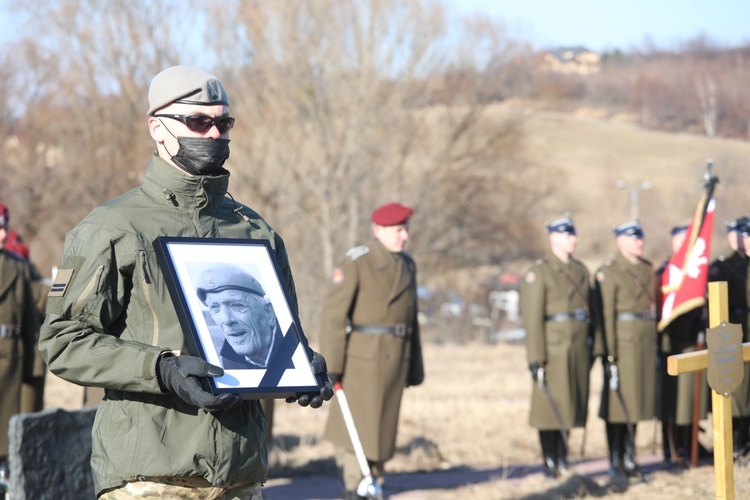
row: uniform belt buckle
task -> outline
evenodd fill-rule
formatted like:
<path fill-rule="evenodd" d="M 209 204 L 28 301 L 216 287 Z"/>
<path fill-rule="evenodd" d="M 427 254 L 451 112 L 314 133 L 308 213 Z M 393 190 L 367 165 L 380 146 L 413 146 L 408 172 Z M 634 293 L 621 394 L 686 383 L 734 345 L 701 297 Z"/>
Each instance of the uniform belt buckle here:
<path fill-rule="evenodd" d="M 405 337 L 407 332 L 406 325 L 403 323 L 397 323 L 394 328 L 394 332 L 395 336 L 400 337 Z"/>

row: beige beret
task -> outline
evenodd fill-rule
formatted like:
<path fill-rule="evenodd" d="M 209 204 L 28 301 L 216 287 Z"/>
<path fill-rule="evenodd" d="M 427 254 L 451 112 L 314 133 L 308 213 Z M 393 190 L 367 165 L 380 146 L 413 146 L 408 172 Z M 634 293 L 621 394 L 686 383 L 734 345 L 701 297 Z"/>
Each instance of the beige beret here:
<path fill-rule="evenodd" d="M 149 106 L 148 115 L 152 115 L 158 110 L 174 102 L 203 105 L 229 105 L 228 97 L 220 81 L 213 75 L 202 70 L 188 66 L 173 66 L 160 72 L 152 79 L 148 94 Z"/>

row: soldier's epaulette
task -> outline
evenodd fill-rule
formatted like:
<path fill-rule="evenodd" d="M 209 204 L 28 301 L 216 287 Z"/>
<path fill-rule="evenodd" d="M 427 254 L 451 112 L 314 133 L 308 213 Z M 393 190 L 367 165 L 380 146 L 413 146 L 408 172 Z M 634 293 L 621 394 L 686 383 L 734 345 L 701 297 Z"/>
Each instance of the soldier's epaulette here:
<path fill-rule="evenodd" d="M 653 267 L 653 265 L 651 261 L 642 257 L 639 257 L 639 260 L 643 263 L 652 267 Z"/>
<path fill-rule="evenodd" d="M 346 252 L 346 256 L 350 258 L 351 260 L 355 260 L 362 256 L 367 254 L 370 250 L 367 245 L 360 245 L 350 249 Z"/>

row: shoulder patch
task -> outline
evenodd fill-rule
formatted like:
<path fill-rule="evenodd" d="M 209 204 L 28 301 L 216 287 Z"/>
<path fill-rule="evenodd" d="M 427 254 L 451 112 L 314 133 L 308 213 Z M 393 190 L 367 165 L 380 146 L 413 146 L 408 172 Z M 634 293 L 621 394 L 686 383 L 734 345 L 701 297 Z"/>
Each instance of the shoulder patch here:
<path fill-rule="evenodd" d="M 345 253 L 347 257 L 351 258 L 351 260 L 355 260 L 362 256 L 367 254 L 370 250 L 367 245 L 359 245 L 361 246 L 354 247 L 350 249 Z"/>
<path fill-rule="evenodd" d="M 535 282 L 536 280 L 536 274 L 532 271 L 528 271 L 525 277 L 525 281 L 530 284 Z"/>
<path fill-rule="evenodd" d="M 53 283 L 48 294 L 48 297 L 62 297 L 65 293 L 74 273 L 74 269 L 59 269 L 56 275 Z"/>
<path fill-rule="evenodd" d="M 596 280 L 600 282 L 603 282 L 605 278 L 605 276 L 604 272 L 600 271 L 599 270 L 596 274 Z"/>
<path fill-rule="evenodd" d="M 331 278 L 331 283 L 337 285 L 343 282 L 344 280 L 344 273 L 342 269 L 340 268 L 335 268 L 332 273 Z"/>

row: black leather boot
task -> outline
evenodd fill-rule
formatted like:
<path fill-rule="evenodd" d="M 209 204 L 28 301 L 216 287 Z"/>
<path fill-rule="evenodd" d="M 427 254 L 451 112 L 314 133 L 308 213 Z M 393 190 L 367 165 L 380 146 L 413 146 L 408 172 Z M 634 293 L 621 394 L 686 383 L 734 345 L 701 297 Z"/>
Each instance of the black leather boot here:
<path fill-rule="evenodd" d="M 543 471 L 546 477 L 556 479 L 559 475 L 557 467 L 555 448 L 555 431 L 550 431 L 540 430 L 539 432 L 543 458 Z"/>
<path fill-rule="evenodd" d="M 623 445 L 624 450 L 623 459 L 623 467 L 625 472 L 628 477 L 636 477 L 641 475 L 641 467 L 636 463 L 635 458 L 636 452 L 634 438 L 635 440 L 636 424 L 633 424 L 633 432 L 632 437 L 628 430 L 626 424 L 620 424 L 623 428 L 621 432 L 623 436 Z"/>
<path fill-rule="evenodd" d="M 612 480 L 617 479 L 625 478 L 624 471 L 622 465 L 622 452 L 620 434 L 619 432 L 620 428 L 619 424 L 614 424 L 607 422 L 606 427 L 607 440 L 609 449 L 609 456 L 610 464 L 609 475 Z"/>
<path fill-rule="evenodd" d="M 567 444 L 565 441 L 565 437 L 561 431 L 555 431 L 555 454 L 558 474 L 562 476 L 567 476 L 571 474 L 569 464 L 567 458 Z"/>

